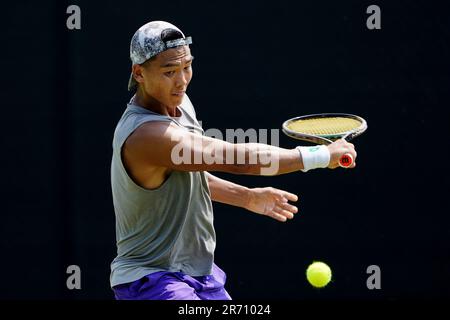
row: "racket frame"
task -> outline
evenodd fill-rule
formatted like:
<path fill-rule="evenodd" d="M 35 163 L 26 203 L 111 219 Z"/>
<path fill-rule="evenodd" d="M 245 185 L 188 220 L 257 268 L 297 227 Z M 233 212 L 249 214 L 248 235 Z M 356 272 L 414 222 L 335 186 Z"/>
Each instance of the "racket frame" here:
<path fill-rule="evenodd" d="M 342 138 L 349 141 L 358 136 L 362 134 L 367 128 L 367 124 L 366 120 L 359 116 L 351 114 L 341 113 L 323 113 L 321 114 L 314 114 L 295 117 L 287 120 L 282 124 L 282 131 L 288 136 L 295 139 L 325 145 L 331 144 L 334 141 Z M 298 120 L 314 118 L 326 118 L 329 117 L 344 117 L 354 119 L 360 122 L 361 124 L 358 128 L 348 131 L 343 134 L 321 135 L 313 135 L 304 133 L 300 133 L 292 130 L 288 128 L 288 125 L 293 122 Z"/>

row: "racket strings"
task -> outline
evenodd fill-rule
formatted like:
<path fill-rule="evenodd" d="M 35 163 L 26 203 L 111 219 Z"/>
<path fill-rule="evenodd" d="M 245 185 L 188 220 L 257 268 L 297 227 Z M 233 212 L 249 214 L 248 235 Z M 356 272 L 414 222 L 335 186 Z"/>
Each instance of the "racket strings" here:
<path fill-rule="evenodd" d="M 324 135 L 343 134 L 355 130 L 361 126 L 361 122 L 355 119 L 343 117 L 326 117 L 322 118 L 301 119 L 294 121 L 286 126 L 291 130 L 301 133 L 313 135 Z"/>

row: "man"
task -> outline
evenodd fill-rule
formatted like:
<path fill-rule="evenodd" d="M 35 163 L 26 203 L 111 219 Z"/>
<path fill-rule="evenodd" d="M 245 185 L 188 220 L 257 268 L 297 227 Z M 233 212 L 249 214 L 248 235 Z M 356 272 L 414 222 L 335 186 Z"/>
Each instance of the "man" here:
<path fill-rule="evenodd" d="M 111 283 L 116 299 L 231 299 L 224 287 L 226 275 L 214 262 L 214 253 L 216 238 L 213 223 L 212 200 L 244 208 L 250 211 L 282 221 L 293 218 L 298 209 L 287 201 L 297 201 L 297 196 L 288 192 L 273 188 L 247 188 L 216 177 L 207 171 L 219 171 L 237 174 L 264 175 L 275 175 L 317 168 L 337 168 L 340 155 L 350 152 L 356 160 L 356 153 L 353 145 L 341 140 L 327 146 L 320 146 L 318 151 L 313 153 L 307 148 L 284 149 L 269 145 L 255 143 L 235 144 L 205 136 L 186 91 L 192 76 L 192 60 L 189 45 L 193 41 L 172 24 L 161 21 L 153 21 L 139 28 L 132 38 L 130 49 L 132 68 L 128 89 L 136 91 L 117 125 L 114 136 L 111 178 L 114 205 L 116 217 L 117 255 L 111 265 Z M 276 160 L 276 170 L 271 173 L 267 171 L 267 161 L 262 161 L 264 157 Z M 229 159 L 230 154 L 235 161 L 207 161 L 204 159 Z M 180 156 L 191 160 L 180 162 Z"/>

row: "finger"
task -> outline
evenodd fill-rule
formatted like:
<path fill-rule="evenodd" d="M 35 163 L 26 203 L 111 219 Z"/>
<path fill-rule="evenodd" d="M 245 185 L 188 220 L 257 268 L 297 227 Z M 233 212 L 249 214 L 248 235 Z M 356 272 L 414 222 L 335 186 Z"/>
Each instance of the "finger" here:
<path fill-rule="evenodd" d="M 353 159 L 353 163 L 355 163 L 357 156 L 357 155 L 356 151 L 353 150 L 349 153 L 351 154 Z M 350 167 L 352 167 L 351 165 Z"/>
<path fill-rule="evenodd" d="M 296 213 L 298 212 L 298 208 L 297 207 L 292 205 L 288 203 L 285 203 L 280 205 L 280 207 L 283 209 L 295 214 Z"/>
<path fill-rule="evenodd" d="M 270 215 L 270 217 L 275 218 L 273 219 L 277 220 L 281 222 L 283 222 L 287 221 L 287 218 L 286 217 L 282 215 L 272 211 Z"/>
<path fill-rule="evenodd" d="M 298 200 L 298 196 L 294 194 L 284 191 L 283 190 L 282 196 L 286 198 L 287 200 L 295 202 Z"/>
<path fill-rule="evenodd" d="M 276 199 L 282 203 L 287 203 L 288 201 L 288 199 L 286 197 L 282 196 Z"/>
<path fill-rule="evenodd" d="M 275 207 L 273 211 L 274 213 L 285 217 L 289 219 L 292 219 L 294 216 L 295 215 L 291 212 L 287 210 L 283 209 L 279 207 Z"/>

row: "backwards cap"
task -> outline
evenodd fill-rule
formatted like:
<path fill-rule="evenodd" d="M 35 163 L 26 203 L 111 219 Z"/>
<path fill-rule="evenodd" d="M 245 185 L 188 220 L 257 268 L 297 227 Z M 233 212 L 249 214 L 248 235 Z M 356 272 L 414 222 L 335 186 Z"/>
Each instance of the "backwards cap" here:
<path fill-rule="evenodd" d="M 132 65 L 141 64 L 165 50 L 179 46 L 188 45 L 192 43 L 192 37 L 185 37 L 182 31 L 175 26 L 165 21 L 151 21 L 138 29 L 133 36 L 130 45 L 130 57 Z M 170 30 L 179 32 L 182 36 L 181 38 L 164 41 L 164 35 Z M 136 88 L 137 83 L 133 76 L 133 73 L 131 73 L 128 85 L 128 90 L 130 91 Z"/>

